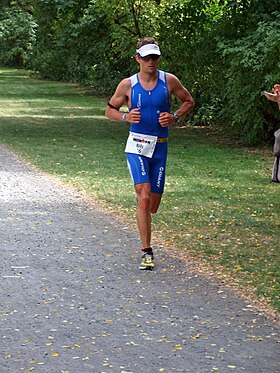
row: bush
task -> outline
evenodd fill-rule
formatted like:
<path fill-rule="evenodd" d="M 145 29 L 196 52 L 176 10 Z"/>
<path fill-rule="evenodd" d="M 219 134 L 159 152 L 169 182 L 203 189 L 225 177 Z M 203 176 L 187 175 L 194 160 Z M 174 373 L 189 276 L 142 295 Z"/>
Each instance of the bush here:
<path fill-rule="evenodd" d="M 36 34 L 36 28 L 37 26 L 31 15 L 17 8 L 7 8 L 1 13 L 0 20 L 0 43 L 1 47 L 0 52 L 0 64 L 21 68 L 24 67 L 29 67 L 29 64 L 32 52 L 33 43 L 35 42 Z"/>
<path fill-rule="evenodd" d="M 231 133 L 240 136 L 246 143 L 253 144 L 258 144 L 268 140 L 279 123 L 277 110 L 261 95 L 264 90 L 271 90 L 272 85 L 280 81 L 279 44 L 280 14 L 275 12 L 273 18 L 258 23 L 256 30 L 247 32 L 244 37 L 239 39 L 234 42 L 220 41 L 218 45 L 220 51 L 223 55 L 228 65 L 226 72 L 226 83 L 223 98 L 224 105 L 219 116 L 220 121 Z"/>

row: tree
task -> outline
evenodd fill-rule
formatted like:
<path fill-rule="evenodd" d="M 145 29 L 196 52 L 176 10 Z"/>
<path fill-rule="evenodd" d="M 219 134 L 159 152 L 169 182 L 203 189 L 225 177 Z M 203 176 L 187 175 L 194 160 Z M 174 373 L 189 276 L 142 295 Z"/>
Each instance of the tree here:
<path fill-rule="evenodd" d="M 30 57 L 35 40 L 36 34 L 36 28 L 37 26 L 30 14 L 25 12 L 18 8 L 10 7 L 12 8 L 7 7 L 0 17 L 0 43 L 1 47 L 0 56 L 0 63 L 11 66 L 18 67 L 28 67 L 29 65 Z"/>
<path fill-rule="evenodd" d="M 137 71 L 137 62 L 133 63 L 135 54 L 135 46 L 138 39 L 144 36 L 155 36 L 159 41 L 162 51 L 161 69 L 175 73 L 190 90 L 196 101 L 196 108 L 192 113 L 191 119 L 193 124 L 214 125 L 247 141 L 253 143 L 270 138 L 273 130 L 279 123 L 278 118 L 260 94 L 262 89 L 269 89 L 272 84 L 280 80 L 279 73 L 279 49 L 277 45 L 279 25 L 279 0 L 80 0 L 3 0 L 9 8 L 0 14 L 0 62 L 16 66 L 28 66 L 45 78 L 77 82 L 89 85 L 95 89 L 96 94 L 110 95 L 121 79 Z"/>
<path fill-rule="evenodd" d="M 225 40 L 221 40 L 218 44 L 220 50 L 228 64 L 228 68 L 226 72 L 226 83 L 223 95 L 224 106 L 220 113 L 220 121 L 234 134 L 240 137 L 247 143 L 255 144 L 265 141 L 269 141 L 279 124 L 276 111 L 265 100 L 261 98 L 262 91 L 269 89 L 276 82 L 280 81 L 280 74 L 279 51 L 279 40 L 278 31 L 280 28 L 280 12 L 273 13 L 274 20 L 269 19 L 258 23 L 256 30 L 246 32 L 244 36 L 234 42 Z"/>

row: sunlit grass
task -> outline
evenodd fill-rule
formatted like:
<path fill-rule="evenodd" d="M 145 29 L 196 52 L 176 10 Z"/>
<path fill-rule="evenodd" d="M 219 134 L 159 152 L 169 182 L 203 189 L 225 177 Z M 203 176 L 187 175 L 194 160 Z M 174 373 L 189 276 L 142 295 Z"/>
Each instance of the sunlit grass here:
<path fill-rule="evenodd" d="M 172 128 L 170 135 L 167 178 L 164 197 L 158 214 L 154 216 L 153 229 L 164 244 L 179 250 L 198 262 L 206 261 L 219 276 L 229 275 L 232 283 L 242 286 L 280 310 L 279 291 L 280 213 L 279 184 L 270 183 L 273 155 L 260 149 L 238 148 L 223 142 L 221 137 L 206 129 L 188 128 Z M 129 125 L 111 122 L 103 117 L 107 100 L 93 97 L 84 87 L 32 79 L 24 71 L 1 69 L 0 74 L 1 85 L 0 100 L 0 141 L 7 144 L 31 163 L 45 172 L 52 174 L 73 185 L 98 201 L 105 203 L 124 220 L 135 222 L 135 202 L 133 189 L 127 169 L 124 148 Z"/>

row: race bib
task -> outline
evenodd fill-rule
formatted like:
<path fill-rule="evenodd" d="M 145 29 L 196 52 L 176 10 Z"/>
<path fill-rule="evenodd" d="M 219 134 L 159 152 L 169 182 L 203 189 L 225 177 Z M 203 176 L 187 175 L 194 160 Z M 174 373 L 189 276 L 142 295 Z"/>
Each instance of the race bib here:
<path fill-rule="evenodd" d="M 125 151 L 127 153 L 131 153 L 145 156 L 151 158 L 153 155 L 154 151 L 157 141 L 157 136 L 154 136 L 136 133 L 130 132 L 129 136 L 127 140 Z"/>

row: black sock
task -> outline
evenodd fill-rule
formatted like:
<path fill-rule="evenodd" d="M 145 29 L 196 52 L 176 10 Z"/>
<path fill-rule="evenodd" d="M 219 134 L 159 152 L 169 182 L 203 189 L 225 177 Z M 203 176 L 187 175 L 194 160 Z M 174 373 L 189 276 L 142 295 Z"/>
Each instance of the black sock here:
<path fill-rule="evenodd" d="M 143 253 L 145 254 L 145 253 L 149 254 L 153 254 L 153 251 L 151 247 L 147 248 L 142 249 Z"/>

